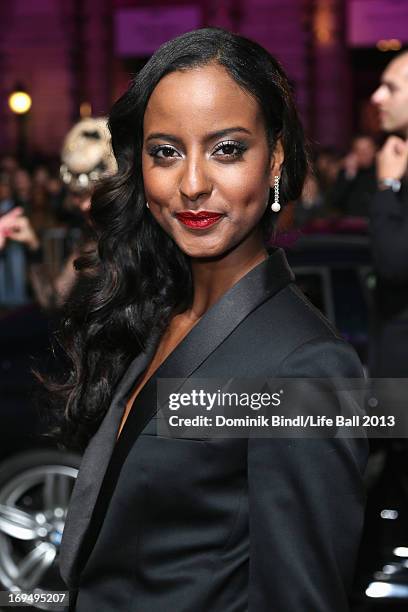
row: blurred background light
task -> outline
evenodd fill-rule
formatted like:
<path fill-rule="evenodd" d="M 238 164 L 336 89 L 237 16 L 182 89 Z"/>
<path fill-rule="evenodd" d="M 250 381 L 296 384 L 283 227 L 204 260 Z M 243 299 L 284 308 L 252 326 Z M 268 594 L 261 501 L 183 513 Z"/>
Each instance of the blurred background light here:
<path fill-rule="evenodd" d="M 9 97 L 8 101 L 9 107 L 14 113 L 19 114 L 24 114 L 28 112 L 31 108 L 32 102 L 31 98 L 27 92 L 23 91 L 14 91 Z"/>
<path fill-rule="evenodd" d="M 387 51 L 397 51 L 401 49 L 402 48 L 402 44 L 400 40 L 394 38 L 394 39 L 387 40 L 383 39 L 379 40 L 376 45 L 377 49 L 384 52 Z"/>
<path fill-rule="evenodd" d="M 90 102 L 85 102 L 80 103 L 80 117 L 82 118 L 91 117 L 92 115 L 92 106 Z"/>
<path fill-rule="evenodd" d="M 381 598 L 389 596 L 392 590 L 391 585 L 386 583 L 380 582 L 372 582 L 366 590 L 366 595 L 371 598 Z"/>

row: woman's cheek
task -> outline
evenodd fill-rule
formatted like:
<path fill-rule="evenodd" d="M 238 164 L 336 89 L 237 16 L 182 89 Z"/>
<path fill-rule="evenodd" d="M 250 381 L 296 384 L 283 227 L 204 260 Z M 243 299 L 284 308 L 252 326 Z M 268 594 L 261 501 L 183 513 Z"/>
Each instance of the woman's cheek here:
<path fill-rule="evenodd" d="M 242 183 L 235 189 L 229 189 L 228 194 L 224 193 L 225 200 L 228 201 L 230 212 L 232 219 L 245 218 L 248 222 L 254 219 L 259 219 L 263 214 L 267 205 L 269 193 L 269 185 L 264 186 L 257 184 L 252 185 L 247 183 L 243 186 Z"/>
<path fill-rule="evenodd" d="M 266 199 L 269 189 L 269 177 L 265 172 L 263 167 L 254 169 L 249 166 L 244 167 L 240 163 L 223 172 L 218 180 L 220 190 L 232 204 L 240 202 L 242 207 L 248 207 L 255 203 Z"/>
<path fill-rule="evenodd" d="M 164 174 L 161 172 L 148 171 L 144 176 L 144 187 L 146 198 L 147 200 L 160 205 L 160 206 L 164 206 L 168 205 L 174 191 L 174 185 L 171 181 L 170 183 L 168 174 Z"/>

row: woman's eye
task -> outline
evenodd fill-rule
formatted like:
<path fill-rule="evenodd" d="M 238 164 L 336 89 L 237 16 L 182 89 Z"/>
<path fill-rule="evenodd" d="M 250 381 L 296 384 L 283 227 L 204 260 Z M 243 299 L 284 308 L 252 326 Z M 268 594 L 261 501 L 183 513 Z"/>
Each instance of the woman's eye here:
<path fill-rule="evenodd" d="M 242 156 L 247 147 L 243 144 L 235 141 L 220 143 L 215 150 L 214 153 L 217 157 L 232 158 L 236 158 Z"/>
<path fill-rule="evenodd" d="M 159 146 L 152 148 L 149 152 L 150 155 L 155 158 L 160 159 L 170 159 L 174 157 L 177 152 L 175 149 L 169 146 Z"/>

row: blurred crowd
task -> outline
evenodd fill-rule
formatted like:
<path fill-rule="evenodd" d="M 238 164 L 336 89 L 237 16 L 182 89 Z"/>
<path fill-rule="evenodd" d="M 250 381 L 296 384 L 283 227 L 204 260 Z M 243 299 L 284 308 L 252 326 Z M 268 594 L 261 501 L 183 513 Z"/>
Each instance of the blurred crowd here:
<path fill-rule="evenodd" d="M 311 168 L 305 183 L 301 199 L 293 205 L 293 218 L 289 220 L 289 224 L 307 231 L 327 227 L 329 222 L 331 226 L 345 218 L 354 218 L 354 227 L 363 231 L 367 230 L 370 202 L 376 190 L 376 180 L 375 161 L 378 148 L 376 141 L 372 136 L 364 134 L 356 134 L 351 141 L 349 150 L 345 153 L 332 147 L 319 148 L 312 152 Z"/>
<path fill-rule="evenodd" d="M 79 256 L 79 244 L 91 246 L 88 216 L 95 181 L 117 170 L 110 144 L 110 137 L 105 118 L 86 118 L 74 125 L 67 135 L 62 146 L 61 160 L 52 160 L 48 163 L 33 163 L 30 168 L 20 166 L 13 155 L 4 155 L 0 160 L 0 307 L 7 308 L 22 304 L 34 299 L 46 310 L 58 309 L 63 303 L 75 281 L 74 259 Z"/>
<path fill-rule="evenodd" d="M 0 306 L 5 307 L 19 305 L 35 299 L 44 307 L 51 307 L 50 293 L 54 292 L 53 282 L 58 274 L 68 252 L 72 250 L 72 243 L 78 241 L 84 222 L 76 200 L 61 180 L 59 169 L 59 160 L 35 162 L 29 167 L 21 167 L 15 156 L 7 154 L 0 157 L 0 220 L 6 227 L 2 233 L 2 240 L 0 260 Z"/>
<path fill-rule="evenodd" d="M 14 155 L 9 154 L 0 157 L 0 216 L 15 207 L 22 207 L 25 214 L 29 217 L 34 230 L 41 234 L 46 229 L 60 225 L 81 225 L 82 219 L 75 206 L 67 197 L 68 191 L 60 176 L 60 161 L 56 159 L 36 161 L 34 159 L 31 166 L 22 168 Z"/>

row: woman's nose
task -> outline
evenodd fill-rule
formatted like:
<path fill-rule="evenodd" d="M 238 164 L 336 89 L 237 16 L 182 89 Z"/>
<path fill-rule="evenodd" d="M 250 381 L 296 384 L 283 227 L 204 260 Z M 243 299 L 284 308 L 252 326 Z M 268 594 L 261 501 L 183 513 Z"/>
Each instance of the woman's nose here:
<path fill-rule="evenodd" d="M 190 200 L 196 200 L 201 196 L 210 194 L 213 186 L 208 173 L 205 162 L 203 160 L 193 159 L 191 160 L 186 160 L 183 170 L 183 172 L 179 186 L 179 190 L 182 196 Z"/>

